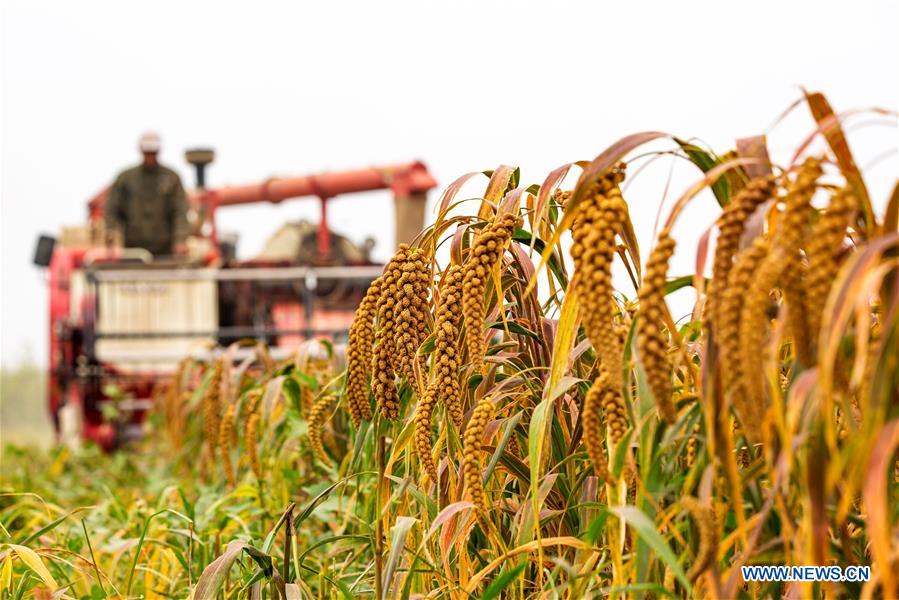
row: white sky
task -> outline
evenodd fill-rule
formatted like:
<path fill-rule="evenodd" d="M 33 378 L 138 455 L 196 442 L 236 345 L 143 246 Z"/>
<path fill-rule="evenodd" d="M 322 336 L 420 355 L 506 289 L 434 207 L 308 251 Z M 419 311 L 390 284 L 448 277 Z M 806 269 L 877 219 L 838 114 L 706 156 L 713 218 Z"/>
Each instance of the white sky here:
<path fill-rule="evenodd" d="M 798 85 L 825 92 L 837 110 L 878 105 L 896 110 L 899 101 L 899 19 L 895 0 L 836 2 L 443 2 L 128 2 L 4 0 L 2 6 L 2 110 L 0 190 L 2 197 L 2 361 L 15 361 L 29 348 L 37 360 L 46 361 L 46 294 L 41 272 L 30 264 L 36 235 L 84 220 L 86 200 L 136 159 L 135 140 L 144 129 L 155 129 L 163 135 L 163 161 L 192 181 L 181 154 L 190 145 L 213 145 L 219 156 L 209 173 L 211 185 L 254 181 L 275 174 L 297 174 L 422 158 L 444 187 L 464 172 L 492 168 L 501 163 L 521 166 L 525 183 L 539 183 L 552 168 L 573 160 L 591 158 L 625 133 L 658 129 L 684 137 L 698 137 L 721 152 L 732 147 L 734 138 L 764 132 L 799 94 Z M 390 194 L 373 193 L 332 203 L 332 227 L 359 241 L 371 234 L 379 240 L 378 256 L 386 256 L 393 236 Z M 279 207 L 260 206 L 222 210 L 220 227 L 241 232 L 242 254 L 252 254 L 284 220 L 316 216 L 315 202 L 289 202 Z M 867 174 L 873 197 L 882 200 L 897 176 L 896 128 L 881 124 L 851 129 L 850 142 L 861 165 L 881 156 Z M 647 245 L 671 161 L 656 161 L 628 195 L 638 232 Z M 813 127 L 803 108 L 769 134 L 774 158 L 788 162 L 791 150 Z M 681 233 L 693 237 L 715 219 L 714 203 L 704 198 L 681 220 Z M 676 195 L 698 176 L 691 166 L 678 166 L 671 190 Z M 674 259 L 677 274 L 691 272 L 689 248 Z"/>

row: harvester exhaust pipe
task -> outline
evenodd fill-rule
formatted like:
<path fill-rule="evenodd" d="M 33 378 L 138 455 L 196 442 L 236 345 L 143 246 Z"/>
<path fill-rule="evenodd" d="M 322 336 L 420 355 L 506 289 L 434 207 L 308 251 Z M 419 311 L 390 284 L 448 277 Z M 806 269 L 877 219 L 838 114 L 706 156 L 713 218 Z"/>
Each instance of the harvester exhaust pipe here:
<path fill-rule="evenodd" d="M 215 156 L 214 151 L 208 148 L 196 148 L 185 151 L 185 161 L 195 166 L 196 182 L 196 189 L 205 189 L 205 168 L 214 160 Z"/>

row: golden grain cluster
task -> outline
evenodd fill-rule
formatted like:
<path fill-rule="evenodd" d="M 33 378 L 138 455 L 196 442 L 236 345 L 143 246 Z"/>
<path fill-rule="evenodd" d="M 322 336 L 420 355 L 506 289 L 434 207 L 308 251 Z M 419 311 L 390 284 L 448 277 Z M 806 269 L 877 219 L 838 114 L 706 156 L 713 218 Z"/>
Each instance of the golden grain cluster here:
<path fill-rule="evenodd" d="M 483 473 L 481 459 L 481 450 L 486 426 L 493 417 L 494 411 L 493 402 L 490 397 L 484 397 L 477 404 L 466 427 L 464 438 L 464 444 L 463 469 L 465 484 L 472 502 L 483 520 L 489 508 L 483 483 Z"/>
<path fill-rule="evenodd" d="M 211 372 L 207 383 L 202 402 L 203 410 L 203 424 L 207 450 L 210 461 L 215 462 L 216 451 L 219 445 L 219 436 L 221 413 L 221 391 L 224 366 L 224 360 L 216 360 L 211 367 Z"/>
<path fill-rule="evenodd" d="M 754 178 L 733 197 L 725 207 L 716 224 L 718 232 L 713 262 L 713 270 L 706 294 L 706 318 L 712 325 L 713 330 L 720 326 L 716 311 L 722 301 L 722 296 L 728 287 L 728 279 L 734 259 L 740 250 L 741 240 L 748 221 L 764 203 L 772 199 L 776 188 L 776 178 L 772 175 Z"/>
<path fill-rule="evenodd" d="M 349 332 L 347 348 L 347 379 L 345 396 L 350 415 L 354 425 L 358 428 L 362 420 L 371 420 L 372 414 L 368 393 L 367 379 L 372 363 L 372 347 L 374 340 L 374 322 L 376 314 L 377 303 L 380 296 L 382 279 L 378 278 L 371 283 L 356 312 Z"/>
<path fill-rule="evenodd" d="M 622 378 L 622 341 L 616 318 L 611 269 L 617 250 L 616 236 L 624 229 L 629 218 L 627 206 L 621 195 L 620 185 L 624 178 L 624 165 L 618 165 L 586 190 L 586 196 L 578 207 L 572 230 L 573 243 L 571 253 L 575 268 L 576 288 L 581 305 L 580 313 L 586 334 L 597 354 L 600 373 L 587 395 L 583 407 L 584 438 L 597 475 L 605 477 L 607 470 L 602 429 L 603 419 L 611 442 L 615 445 L 623 436 L 628 427 L 627 411 L 621 394 Z"/>
<path fill-rule="evenodd" d="M 647 380 L 660 413 L 672 425 L 676 420 L 676 407 L 672 398 L 673 391 L 668 354 L 669 344 L 664 332 L 666 322 L 667 310 L 665 303 L 665 290 L 669 262 L 674 252 L 675 244 L 667 228 L 659 234 L 657 242 L 648 260 L 639 292 L 639 300 L 637 342 L 638 353 L 646 373 Z"/>
<path fill-rule="evenodd" d="M 522 221 L 521 217 L 513 212 L 499 215 L 476 236 L 464 266 L 464 274 L 462 288 L 462 308 L 464 319 L 469 362 L 475 372 L 482 372 L 486 345 L 484 330 L 485 310 L 485 294 L 488 280 L 492 275 L 499 262 L 505 247 Z"/>
<path fill-rule="evenodd" d="M 396 318 L 398 310 L 397 299 L 399 292 L 398 283 L 403 274 L 403 266 L 408 258 L 408 247 L 402 245 L 385 268 L 381 283 L 380 293 L 376 304 L 377 314 L 377 325 L 371 365 L 372 383 L 372 391 L 379 411 L 386 419 L 397 419 L 399 415 L 399 398 L 395 381 L 395 364 L 396 360 L 393 334 L 396 328 Z"/>
<path fill-rule="evenodd" d="M 462 393 L 459 381 L 459 346 L 463 269 L 458 265 L 451 265 L 447 271 L 443 279 L 438 306 L 435 312 L 435 345 L 432 357 L 433 367 L 430 381 L 416 408 L 415 434 L 416 450 L 426 474 L 435 482 L 437 481 L 437 468 L 432 456 L 432 419 L 434 410 L 438 402 L 442 402 L 449 416 L 456 427 L 461 427 L 463 416 L 463 404 Z"/>
<path fill-rule="evenodd" d="M 815 337 L 821 329 L 821 321 L 829 290 L 833 283 L 840 266 L 840 259 L 844 252 L 843 242 L 847 235 L 847 229 L 851 223 L 856 210 L 857 200 L 850 188 L 842 188 L 833 194 L 824 214 L 814 224 L 805 250 L 808 258 L 808 272 L 805 283 L 805 297 L 808 303 L 807 309 L 808 327 L 813 337 L 811 342 L 813 355 L 817 345 Z"/>

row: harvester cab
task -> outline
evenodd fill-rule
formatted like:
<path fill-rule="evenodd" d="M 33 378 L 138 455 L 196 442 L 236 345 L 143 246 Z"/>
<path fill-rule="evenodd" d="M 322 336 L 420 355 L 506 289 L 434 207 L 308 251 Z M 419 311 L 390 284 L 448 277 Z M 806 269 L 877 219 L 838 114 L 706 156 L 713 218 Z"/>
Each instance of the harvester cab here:
<path fill-rule="evenodd" d="M 359 246 L 330 229 L 327 218 L 327 204 L 342 195 L 375 190 L 393 191 L 397 244 L 411 241 L 423 226 L 426 195 L 437 184 L 422 162 L 287 178 L 272 178 L 248 185 L 214 188 L 207 187 L 206 168 L 215 158 L 212 149 L 189 150 L 184 157 L 195 168 L 196 186 L 188 195 L 190 230 L 187 257 L 155 257 L 141 248 L 107 248 L 102 215 L 109 188 L 105 188 L 88 202 L 88 224 L 64 229 L 58 239 L 41 235 L 35 253 L 35 264 L 48 268 L 49 304 L 49 409 L 59 435 L 95 442 L 108 449 L 139 435 L 148 410 L 161 389 L 160 382 L 173 373 L 185 357 L 206 361 L 220 353 L 218 349 L 248 340 L 269 346 L 272 359 L 288 358 L 304 340 L 326 338 L 339 346 L 345 339 L 355 310 L 370 282 L 380 274 L 383 266 L 370 260 L 371 241 Z M 238 260 L 233 237 L 219 233 L 216 226 L 216 212 L 230 206 L 264 202 L 276 203 L 299 197 L 317 197 L 320 208 L 319 223 L 288 223 L 275 232 L 259 255 L 249 260 Z M 249 347 L 228 352 L 238 361 L 253 350 Z"/>

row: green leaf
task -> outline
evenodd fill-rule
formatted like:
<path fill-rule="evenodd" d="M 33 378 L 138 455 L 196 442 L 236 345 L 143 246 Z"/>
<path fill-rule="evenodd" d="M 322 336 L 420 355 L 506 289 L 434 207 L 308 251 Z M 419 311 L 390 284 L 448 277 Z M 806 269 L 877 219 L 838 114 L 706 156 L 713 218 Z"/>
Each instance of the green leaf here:
<path fill-rule="evenodd" d="M 659 557 L 671 570 L 674 575 L 681 583 L 686 591 L 686 597 L 692 596 L 692 588 L 683 570 L 677 561 L 676 556 L 657 530 L 655 525 L 644 513 L 634 506 L 611 506 L 607 509 L 625 522 L 652 548 Z"/>
<path fill-rule="evenodd" d="M 215 598 L 223 586 L 226 577 L 234 562 L 242 552 L 246 552 L 261 568 L 266 578 L 271 577 L 274 571 L 271 557 L 263 552 L 242 541 L 234 540 L 229 543 L 224 553 L 206 567 L 200 577 L 191 597 L 195 600 Z"/>
<path fill-rule="evenodd" d="M 486 325 L 486 328 L 502 331 L 508 330 L 509 332 L 529 337 L 538 341 L 540 340 L 539 336 L 534 332 L 516 322 L 510 320 L 508 321 L 497 321 Z"/>
<path fill-rule="evenodd" d="M 405 516 L 400 516 L 391 530 L 391 548 L 385 568 L 382 585 L 385 596 L 389 590 L 392 581 L 405 549 L 406 539 L 412 527 L 419 521 L 413 517 Z"/>
<path fill-rule="evenodd" d="M 665 296 L 686 287 L 692 286 L 694 281 L 694 275 L 685 275 L 668 280 L 665 285 Z"/>
<path fill-rule="evenodd" d="M 674 140 L 684 151 L 687 155 L 690 161 L 694 163 L 703 173 L 707 173 L 722 162 L 712 154 L 695 145 L 675 137 Z M 730 201 L 730 187 L 726 177 L 720 177 L 710 186 L 719 204 L 722 208 Z"/>
<path fill-rule="evenodd" d="M 510 569 L 503 569 L 500 573 L 487 587 L 481 597 L 481 600 L 490 600 L 501 597 L 502 591 L 519 576 L 526 566 L 526 562 L 522 561 Z"/>

